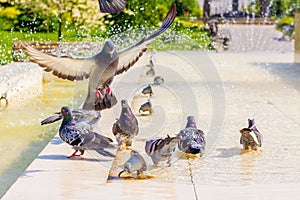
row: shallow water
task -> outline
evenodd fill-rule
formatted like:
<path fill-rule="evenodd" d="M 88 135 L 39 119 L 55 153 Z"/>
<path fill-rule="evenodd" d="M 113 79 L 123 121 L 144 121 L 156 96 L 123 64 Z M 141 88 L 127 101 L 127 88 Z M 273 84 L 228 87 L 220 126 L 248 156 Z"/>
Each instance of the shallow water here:
<path fill-rule="evenodd" d="M 300 110 L 299 103 L 300 93 L 294 87 L 263 67 L 267 63 L 275 62 L 272 58 L 277 57 L 276 62 L 280 63 L 291 62 L 290 55 L 270 53 L 236 54 L 232 53 L 224 54 L 216 54 L 212 53 L 209 55 L 216 65 L 205 62 L 205 55 L 201 55 L 197 52 L 179 52 L 177 57 L 182 56 L 193 59 L 199 58 L 202 62 L 198 67 L 206 70 L 209 66 L 217 69 L 222 79 L 220 83 L 213 77 L 201 77 L 194 73 L 187 73 L 187 65 L 180 65 L 179 61 L 173 58 L 173 54 L 163 53 L 157 57 L 158 62 L 169 56 L 177 61 L 177 66 L 170 64 L 157 67 L 157 73 L 165 78 L 166 82 L 164 86 L 153 86 L 155 96 L 151 99 L 154 106 L 154 116 L 138 116 L 141 127 L 141 132 L 133 145 L 145 156 L 149 169 L 147 173 L 155 178 L 140 181 L 159 183 L 179 183 L 201 185 L 237 186 L 263 184 L 269 185 L 276 184 L 298 184 L 300 180 L 300 147 L 299 143 L 300 139 L 299 130 Z M 13 160 L 6 164 L 1 180 L 6 177 L 7 182 L 13 180 L 11 175 L 17 178 L 17 173 L 21 173 L 28 163 L 27 156 L 35 157 L 42 147 L 57 131 L 58 124 L 51 126 L 40 127 L 39 122 L 53 112 L 57 111 L 63 104 L 71 104 L 72 98 L 66 100 L 65 96 L 72 96 L 73 85 L 61 82 L 45 85 L 43 95 L 34 101 L 34 105 L 28 103 L 23 112 L 24 116 L 20 115 L 18 108 L 1 112 L 1 121 L 5 119 L 4 127 L 11 132 L 17 123 L 23 128 L 16 128 L 14 136 L 8 134 L 4 140 L 5 144 L 12 143 L 11 148 L 4 151 L 9 156 L 4 160 Z M 158 131 L 162 136 L 174 134 L 185 125 L 185 116 L 195 112 L 198 118 L 198 127 L 204 130 L 208 140 L 207 152 L 204 158 L 187 158 L 177 151 L 174 155 L 172 167 L 154 167 L 152 162 L 143 152 L 144 145 L 143 141 L 149 137 L 154 137 Z M 248 117 L 255 117 L 258 128 L 264 136 L 263 147 L 258 151 L 243 151 L 239 143 L 240 129 L 247 126 Z M 213 96 L 208 92 L 208 87 L 214 84 L 216 87 L 221 83 L 225 94 L 224 123 L 220 132 L 215 133 L 213 128 L 210 128 L 214 110 L 221 112 L 218 105 L 212 103 Z M 128 78 L 127 85 L 115 90 L 121 100 L 120 89 L 124 93 L 132 95 L 134 112 L 138 110 L 140 105 L 147 100 L 147 96 L 142 96 L 139 92 L 145 85 L 142 81 L 137 85 L 133 79 Z M 191 96 L 190 91 L 196 96 L 199 109 L 195 109 L 195 104 L 190 103 L 186 98 Z M 159 128 L 156 123 L 150 130 L 150 117 L 153 117 L 153 123 L 157 118 L 162 121 Z M 182 84 L 178 84 L 186 81 L 175 74 L 181 74 L 183 78 L 188 78 L 188 84 L 182 88 Z M 138 89 L 133 94 L 129 80 L 131 80 Z M 136 77 L 137 68 L 127 74 L 135 77 Z M 183 106 L 184 102 L 187 109 L 178 109 L 179 105 Z M 112 123 L 106 125 L 110 132 Z M 19 166 L 23 166 L 22 170 L 15 169 Z M 151 193 L 158 190 L 150 188 Z M 30 113 L 30 120 L 25 114 Z M 21 133 L 20 129 L 24 128 L 25 132 Z M 115 113 L 118 118 L 119 109 Z M 17 138 L 24 138 L 23 142 Z M 88 184 L 84 187 L 93 187 Z M 40 105 L 34 109 L 35 104 Z M 269 64 L 270 68 L 275 64 Z M 172 66 L 172 72 L 168 66 Z M 28 150 L 23 153 L 27 146 Z M 118 180 L 111 180 L 118 183 Z M 121 186 L 126 187 L 127 183 Z"/>
<path fill-rule="evenodd" d="M 52 81 L 43 84 L 43 94 L 34 98 L 13 106 L 9 106 L 6 110 L 0 110 L 0 149 L 1 154 L 0 175 L 0 198 L 10 186 L 21 174 L 44 147 L 48 142 L 57 132 L 59 124 L 60 123 L 44 126 L 39 125 L 41 120 L 60 110 L 61 106 L 66 105 L 71 105 L 73 98 L 74 83 L 65 81 Z"/>

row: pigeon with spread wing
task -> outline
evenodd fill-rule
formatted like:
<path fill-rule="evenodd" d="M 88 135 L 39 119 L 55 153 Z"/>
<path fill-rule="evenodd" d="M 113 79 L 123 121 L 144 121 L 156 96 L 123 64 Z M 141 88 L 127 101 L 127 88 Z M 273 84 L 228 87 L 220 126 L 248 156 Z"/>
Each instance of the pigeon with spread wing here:
<path fill-rule="evenodd" d="M 91 57 L 78 58 L 70 57 L 59 57 L 46 54 L 39 51 L 23 43 L 22 42 L 22 47 L 27 54 L 32 57 L 31 61 L 36 63 L 47 71 L 60 78 L 73 81 L 77 81 L 85 79 L 89 79 L 87 96 L 82 108 L 85 110 L 100 110 L 112 107 L 116 102 L 110 88 L 109 87 L 113 80 L 115 75 L 121 74 L 126 71 L 135 64 L 147 49 L 147 45 L 156 37 L 161 34 L 170 27 L 174 20 L 176 15 L 176 5 L 173 3 L 161 26 L 149 36 L 142 39 L 138 42 L 128 47 L 121 50 L 117 50 L 114 44 L 111 40 L 107 40 L 99 53 Z M 105 100 L 108 102 L 103 104 Z M 113 100 L 113 103 L 108 103 Z"/>

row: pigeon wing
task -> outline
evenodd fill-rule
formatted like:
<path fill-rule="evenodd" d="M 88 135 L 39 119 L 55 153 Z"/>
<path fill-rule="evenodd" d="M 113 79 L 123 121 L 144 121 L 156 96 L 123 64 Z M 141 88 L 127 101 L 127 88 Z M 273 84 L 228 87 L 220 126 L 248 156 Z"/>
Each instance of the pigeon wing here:
<path fill-rule="evenodd" d="M 158 149 L 161 149 L 159 150 L 161 155 L 166 155 L 170 154 L 175 150 L 176 146 L 178 143 L 180 139 L 179 137 L 174 137 L 170 138 L 166 138 L 165 140 L 168 140 L 164 142 L 160 145 L 159 145 Z"/>
<path fill-rule="evenodd" d="M 126 0 L 98 0 L 100 8 L 100 11 L 104 13 L 116 13 L 121 11 L 124 10 L 124 9 L 126 5 Z"/>
<path fill-rule="evenodd" d="M 21 45 L 24 51 L 32 58 L 31 61 L 36 63 L 43 68 L 44 68 L 45 71 L 50 72 L 52 71 L 52 74 L 58 77 L 63 79 L 67 79 L 72 81 L 76 80 L 80 80 L 87 79 L 89 76 L 92 69 L 95 64 L 93 57 L 83 58 L 61 57 L 46 54 L 39 51 L 23 43 Z"/>
<path fill-rule="evenodd" d="M 123 49 L 118 52 L 119 56 L 119 63 L 118 68 L 115 74 L 116 75 L 120 74 L 127 70 L 136 63 L 143 54 L 147 49 L 147 46 L 151 41 L 153 39 L 168 29 L 173 22 L 176 16 L 176 4 L 172 4 L 172 5 L 163 22 L 159 29 L 155 31 L 149 36 L 144 38 L 138 42 L 128 47 Z"/>
<path fill-rule="evenodd" d="M 42 121 L 41 120 L 41 125 L 50 124 L 48 123 L 53 123 L 54 122 L 62 119 L 62 115 L 58 114 L 56 114 L 47 118 Z"/>
<path fill-rule="evenodd" d="M 89 149 L 107 148 L 113 148 L 115 147 L 111 144 L 109 144 L 113 142 L 113 140 L 112 139 L 101 135 L 95 132 L 89 131 L 86 131 L 82 132 L 81 136 L 83 139 L 83 146 Z"/>

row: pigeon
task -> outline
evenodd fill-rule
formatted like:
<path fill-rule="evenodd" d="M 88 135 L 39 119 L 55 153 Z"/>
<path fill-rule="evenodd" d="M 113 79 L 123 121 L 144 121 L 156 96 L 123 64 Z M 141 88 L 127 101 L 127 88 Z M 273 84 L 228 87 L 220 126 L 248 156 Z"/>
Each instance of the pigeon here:
<path fill-rule="evenodd" d="M 121 11 L 124 10 L 124 9 L 126 5 L 126 0 L 98 0 L 100 8 L 100 11 L 104 13 L 116 13 Z"/>
<path fill-rule="evenodd" d="M 121 111 L 120 118 L 115 120 L 117 121 L 113 124 L 112 131 L 115 136 L 117 141 L 120 148 L 121 149 L 130 149 L 132 144 L 132 140 L 138 133 L 139 129 L 138 122 L 127 101 L 123 99 L 121 102 L 122 109 Z"/>
<path fill-rule="evenodd" d="M 262 141 L 263 137 L 256 127 L 254 119 L 248 119 L 248 128 L 244 128 L 240 130 L 241 135 L 240 140 L 240 144 L 242 144 L 244 149 L 248 149 L 250 148 L 253 150 L 257 150 L 259 146 L 260 148 L 262 145 Z"/>
<path fill-rule="evenodd" d="M 118 175 L 120 178 L 122 174 L 122 173 L 126 172 L 131 174 L 132 172 L 137 171 L 137 175 L 139 175 L 143 172 L 147 170 L 147 166 L 145 161 L 144 159 L 137 151 L 133 150 L 130 153 L 130 157 L 126 162 L 124 165 L 124 170 L 121 171 Z"/>
<path fill-rule="evenodd" d="M 150 156 L 154 164 L 154 165 L 158 165 L 159 162 L 167 160 L 168 167 L 169 166 L 171 166 L 171 158 L 172 154 L 175 150 L 178 143 L 180 139 L 179 137 L 170 137 L 168 134 L 167 137 L 163 138 L 150 139 L 146 141 L 145 146 L 145 150 L 148 156 L 149 155 Z"/>
<path fill-rule="evenodd" d="M 151 97 L 153 95 L 153 91 L 151 85 L 146 86 L 144 89 L 143 87 L 142 94 L 146 95 L 147 94 L 149 94 Z"/>
<path fill-rule="evenodd" d="M 96 124 L 100 121 L 101 116 L 101 112 L 92 110 L 90 111 L 80 109 L 76 109 L 71 111 L 73 118 L 77 125 L 81 125 L 90 130 L 94 129 L 93 128 L 92 126 Z M 55 113 L 55 115 L 49 117 L 41 121 L 41 125 L 49 124 L 62 119 L 63 117 L 60 111 L 59 113 Z"/>
<path fill-rule="evenodd" d="M 154 77 L 152 76 L 155 76 L 155 72 L 154 68 L 150 68 L 147 72 L 146 70 L 146 75 Z"/>
<path fill-rule="evenodd" d="M 191 154 L 200 154 L 201 158 L 204 154 L 206 143 L 205 137 L 203 131 L 197 128 L 196 122 L 193 116 L 188 116 L 187 119 L 187 123 L 185 129 L 182 130 L 176 135 L 181 138 L 178 144 L 178 147 L 180 151 Z"/>
<path fill-rule="evenodd" d="M 115 157 L 115 155 L 103 149 L 106 148 L 115 148 L 115 146 L 111 144 L 113 140 L 107 137 L 101 135 L 86 128 L 81 125 L 78 125 L 73 118 L 72 113 L 72 112 L 69 107 L 65 106 L 60 109 L 61 110 L 60 114 L 63 119 L 63 120 L 59 129 L 59 135 L 62 140 L 72 146 L 75 150 L 75 151 L 72 155 L 67 157 L 70 158 L 76 156 L 80 156 L 84 154 L 85 150 L 94 150 L 98 152 L 98 153 L 102 155 L 111 157 Z M 76 154 L 79 150 L 80 154 Z"/>
<path fill-rule="evenodd" d="M 153 83 L 155 85 L 159 85 L 163 83 L 164 83 L 164 78 L 160 76 L 156 76 L 155 78 L 154 76 Z"/>
<path fill-rule="evenodd" d="M 140 106 L 139 113 L 144 114 L 144 115 L 147 114 L 152 114 L 153 112 L 152 105 L 150 99 L 148 99 L 148 101 Z"/>
<path fill-rule="evenodd" d="M 0 98 L 0 108 L 3 109 L 1 108 L 6 109 L 8 106 L 7 93 L 3 94 L 2 94 Z"/>
<path fill-rule="evenodd" d="M 99 53 L 91 57 L 59 57 L 45 54 L 23 43 L 21 45 L 24 51 L 31 57 L 31 61 L 36 63 L 45 70 L 60 78 L 75 81 L 73 80 L 79 81 L 85 79 L 89 79 L 87 95 L 82 107 L 84 110 L 107 109 L 101 106 L 101 100 L 105 98 L 108 95 L 112 96 L 112 92 L 109 86 L 110 86 L 115 76 L 120 74 L 126 71 L 135 64 L 147 49 L 147 45 L 156 37 L 168 29 L 175 19 L 176 13 L 176 4 L 173 3 L 160 28 L 148 36 L 143 38 L 138 42 L 130 46 L 119 51 L 116 48 L 114 44 L 111 40 L 106 40 L 102 49 Z"/>

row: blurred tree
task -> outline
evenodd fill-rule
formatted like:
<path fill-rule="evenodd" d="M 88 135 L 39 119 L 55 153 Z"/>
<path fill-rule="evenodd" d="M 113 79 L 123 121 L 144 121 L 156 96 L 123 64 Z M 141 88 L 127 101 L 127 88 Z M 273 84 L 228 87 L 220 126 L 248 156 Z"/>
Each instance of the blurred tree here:
<path fill-rule="evenodd" d="M 238 13 L 239 1 L 240 0 L 232 0 L 232 12 L 234 16 Z"/>
<path fill-rule="evenodd" d="M 211 5 L 210 7 L 211 1 L 212 0 L 204 0 L 203 9 L 203 16 L 204 20 L 208 20 L 210 17 Z"/>
<path fill-rule="evenodd" d="M 296 12 L 299 12 L 300 10 L 300 0 L 289 0 L 287 4 L 288 4 L 288 8 L 287 13 L 289 16 L 294 16 L 295 11 Z"/>
<path fill-rule="evenodd" d="M 287 15 L 287 7 L 288 9 L 287 1 L 285 0 L 272 0 L 274 1 L 270 2 L 270 15 L 278 18 L 284 16 L 286 13 Z"/>
<path fill-rule="evenodd" d="M 99 25 L 99 18 L 101 18 L 101 14 L 99 11 L 98 1 L 94 0 L 92 1 L 90 0 L 32 0 L 28 1 L 24 0 L 10 0 L 8 2 L 22 12 L 19 16 L 17 20 L 11 21 L 15 30 L 22 30 L 34 32 L 49 32 L 58 31 L 58 40 L 62 40 L 63 34 L 62 36 L 63 28 L 67 28 L 73 26 L 78 32 L 82 31 L 86 31 L 90 26 Z"/>
<path fill-rule="evenodd" d="M 114 14 L 108 14 L 104 16 L 104 23 L 107 29 L 107 35 L 111 35 L 123 32 L 128 30 L 133 29 L 156 26 L 160 20 L 161 15 L 158 14 L 158 8 L 155 1 L 128 0 L 127 0 L 127 4 L 125 10 L 121 12 Z M 166 10 L 164 6 L 160 7 L 161 10 Z"/>
<path fill-rule="evenodd" d="M 196 17 L 200 17 L 200 9 L 199 4 L 197 0 L 175 0 L 174 2 L 176 3 L 177 9 L 177 16 L 182 16 L 191 17 L 189 16 Z"/>
<path fill-rule="evenodd" d="M 260 16 L 263 17 L 267 17 L 266 14 L 267 16 L 268 2 L 267 0 L 266 0 L 260 0 Z"/>

